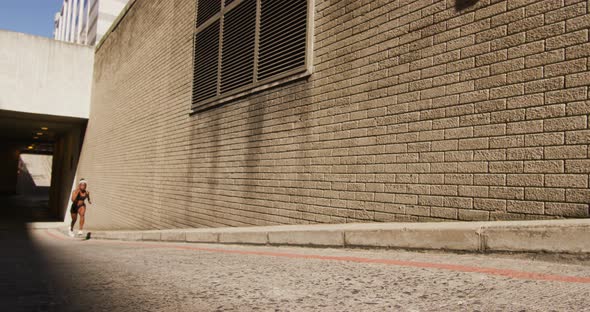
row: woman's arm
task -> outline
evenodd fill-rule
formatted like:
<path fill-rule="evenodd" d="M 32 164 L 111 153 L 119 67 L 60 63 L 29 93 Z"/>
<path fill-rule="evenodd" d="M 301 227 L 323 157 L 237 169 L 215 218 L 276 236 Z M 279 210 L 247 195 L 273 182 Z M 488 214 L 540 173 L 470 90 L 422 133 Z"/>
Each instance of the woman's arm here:
<path fill-rule="evenodd" d="M 76 202 L 75 201 L 78 196 L 79 190 L 77 187 L 73 192 L 71 198 L 72 202 Z"/>
<path fill-rule="evenodd" d="M 92 204 L 92 202 L 90 198 L 90 194 L 87 190 L 88 198 L 89 205 L 90 204 Z"/>

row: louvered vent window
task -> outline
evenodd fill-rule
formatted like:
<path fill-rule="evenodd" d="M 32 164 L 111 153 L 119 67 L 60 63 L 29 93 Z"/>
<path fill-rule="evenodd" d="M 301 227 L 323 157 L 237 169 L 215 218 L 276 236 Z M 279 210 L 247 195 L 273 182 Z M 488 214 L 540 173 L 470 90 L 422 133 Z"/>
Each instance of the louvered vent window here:
<path fill-rule="evenodd" d="M 193 88 L 193 101 L 202 101 L 216 96 L 218 92 L 217 89 L 218 64 L 219 46 L 220 22 L 216 21 L 203 31 L 196 34 L 195 42 L 194 69 L 194 84 L 199 86 L 199 88 Z"/>
<path fill-rule="evenodd" d="M 221 94 L 252 83 L 254 78 L 254 63 L 256 16 L 256 0 L 245 0 L 241 5 L 225 14 L 224 21 L 221 67 Z"/>
<path fill-rule="evenodd" d="M 197 23 L 197 27 L 202 25 L 206 22 L 212 17 L 219 13 L 221 9 L 221 0 L 199 0 L 198 2 Z"/>
<path fill-rule="evenodd" d="M 264 79 L 285 71 L 305 65 L 306 41 L 307 23 L 305 18 L 307 10 L 306 6 L 307 0 L 261 0 L 262 4 L 261 10 L 260 33 L 259 64 L 258 79 Z"/>
<path fill-rule="evenodd" d="M 193 110 L 198 111 L 212 106 L 227 99 L 263 89 L 281 82 L 301 77 L 310 73 L 310 11 L 313 0 L 198 0 L 194 45 Z"/>

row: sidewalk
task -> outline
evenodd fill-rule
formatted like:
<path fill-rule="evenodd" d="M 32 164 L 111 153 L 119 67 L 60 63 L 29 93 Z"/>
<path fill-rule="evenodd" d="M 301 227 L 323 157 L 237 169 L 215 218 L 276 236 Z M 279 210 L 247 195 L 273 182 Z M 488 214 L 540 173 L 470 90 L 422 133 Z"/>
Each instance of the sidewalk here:
<path fill-rule="evenodd" d="M 479 252 L 535 252 L 576 254 L 590 257 L 590 219 L 570 219 L 568 220 L 480 222 L 409 223 L 372 223 L 296 225 L 231 228 L 183 229 L 148 231 L 97 231 L 91 233 L 91 238 L 138 241 L 155 241 L 201 243 L 273 245 L 319 247 L 401 248 L 406 249 L 441 250 Z"/>

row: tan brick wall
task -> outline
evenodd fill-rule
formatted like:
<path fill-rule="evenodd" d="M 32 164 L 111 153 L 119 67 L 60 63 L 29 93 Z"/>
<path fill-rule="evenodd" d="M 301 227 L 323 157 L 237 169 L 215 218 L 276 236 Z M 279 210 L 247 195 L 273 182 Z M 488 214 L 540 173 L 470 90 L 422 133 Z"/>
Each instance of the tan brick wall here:
<path fill-rule="evenodd" d="M 155 228 L 343 222 L 536 219 L 563 217 L 588 217 L 590 158 L 589 100 L 588 89 L 590 75 L 589 2 L 572 0 L 455 0 L 363 0 L 316 0 L 314 72 L 310 78 L 271 89 L 191 116 L 192 36 L 195 12 L 195 0 L 137 0 L 120 24 L 97 51 L 91 115 L 78 173 L 89 180 L 95 204 L 89 209 L 89 226 L 96 228 Z"/>

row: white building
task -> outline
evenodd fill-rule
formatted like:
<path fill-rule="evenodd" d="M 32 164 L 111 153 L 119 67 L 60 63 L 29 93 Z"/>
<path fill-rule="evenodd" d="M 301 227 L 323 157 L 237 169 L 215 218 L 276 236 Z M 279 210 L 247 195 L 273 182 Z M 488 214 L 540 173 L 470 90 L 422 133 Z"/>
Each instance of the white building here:
<path fill-rule="evenodd" d="M 54 38 L 57 40 L 89 45 L 94 45 L 98 43 L 125 6 L 131 0 L 63 0 L 62 8 L 55 16 Z"/>

